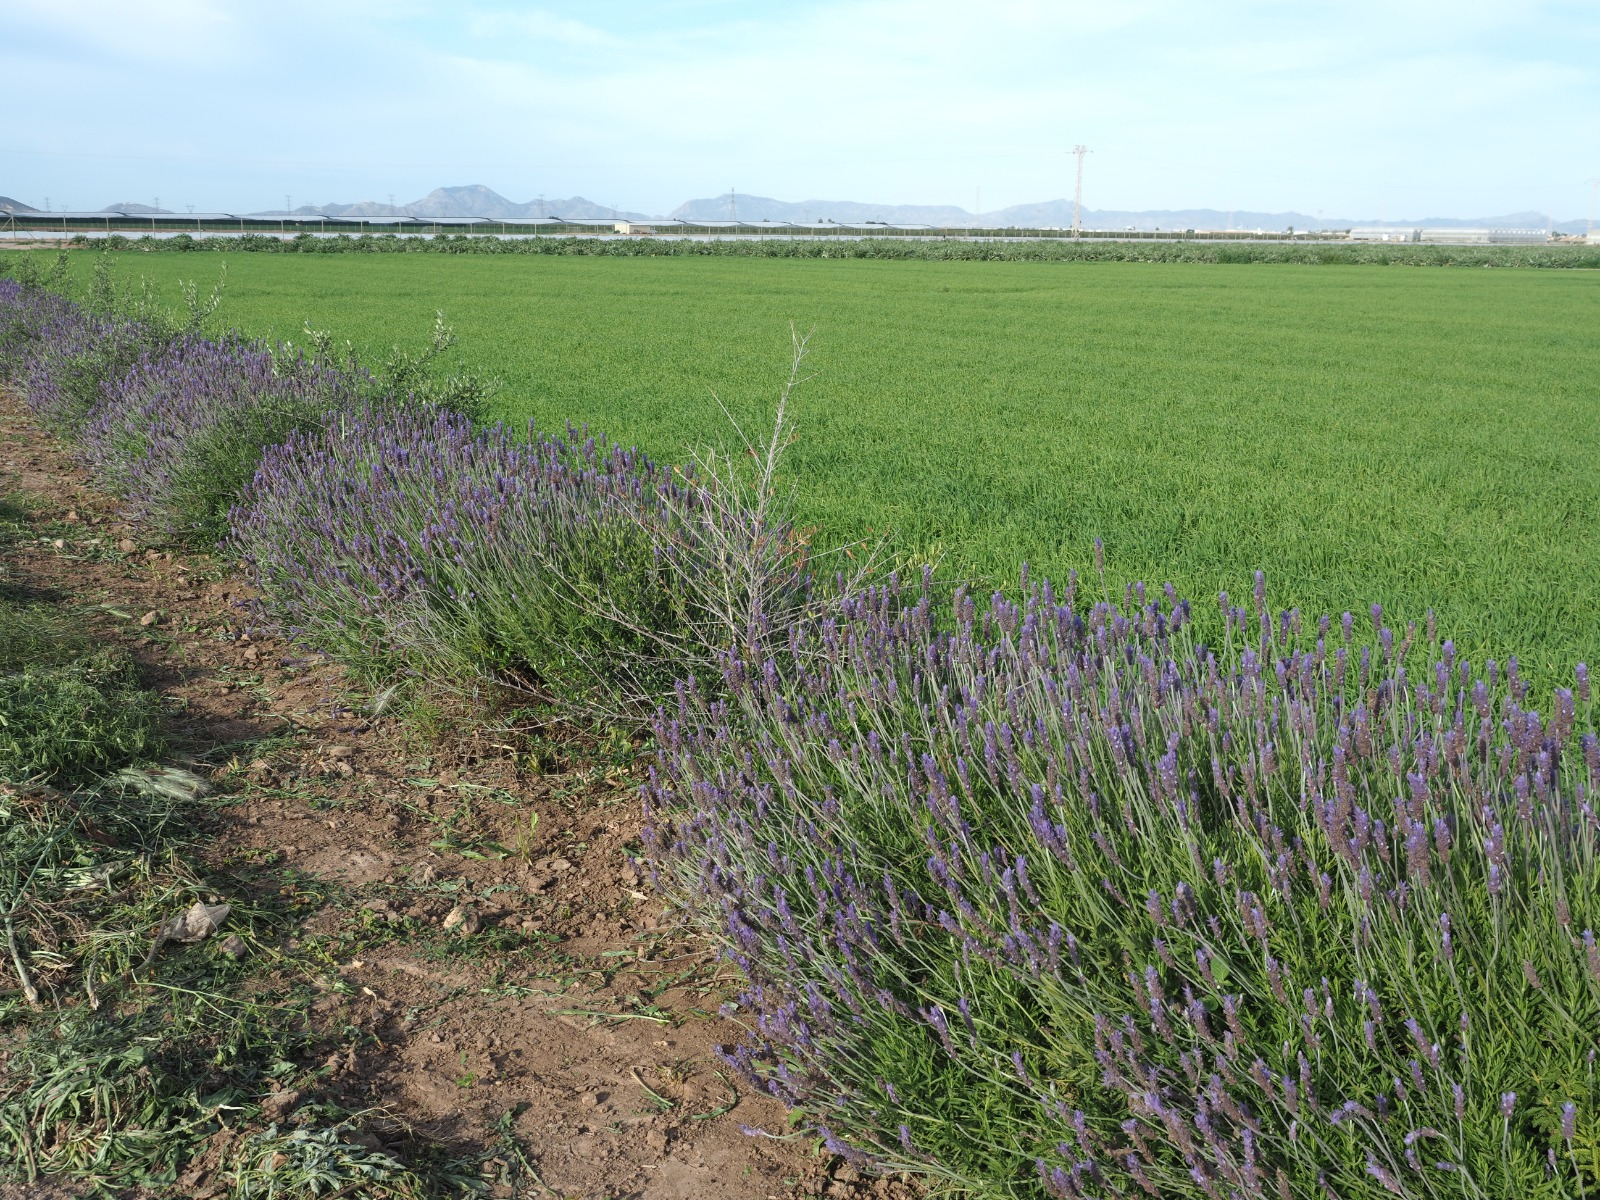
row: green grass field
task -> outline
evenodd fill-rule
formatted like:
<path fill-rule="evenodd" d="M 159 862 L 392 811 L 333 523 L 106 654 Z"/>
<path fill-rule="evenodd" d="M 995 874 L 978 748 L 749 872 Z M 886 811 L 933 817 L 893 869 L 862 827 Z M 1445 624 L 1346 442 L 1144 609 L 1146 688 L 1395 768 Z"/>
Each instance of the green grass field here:
<path fill-rule="evenodd" d="M 1170 580 L 1199 603 L 1222 589 L 1244 596 L 1257 567 L 1267 572 L 1275 603 L 1334 613 L 1379 602 L 1409 618 L 1437 609 L 1441 628 L 1473 655 L 1518 653 L 1531 671 L 1566 678 L 1573 660 L 1600 661 L 1600 277 L 1596 273 L 1331 266 L 357 256 L 232 255 L 223 319 L 257 333 L 295 338 L 304 319 L 369 349 L 422 340 L 437 307 L 458 327 L 465 359 L 501 377 L 500 412 L 548 425 L 583 421 L 668 459 L 727 431 L 711 393 L 751 418 L 768 406 L 787 366 L 788 321 L 814 331 L 814 378 L 799 398 L 800 437 L 789 462 L 805 519 L 840 537 L 892 529 L 905 555 L 940 554 L 946 571 L 1009 584 L 1023 561 L 1053 577 L 1090 568 L 1093 537 L 1103 536 L 1113 579 Z M 116 259 L 123 275 L 146 274 L 175 299 L 174 280 L 214 274 L 213 255 L 128 255 Z"/>

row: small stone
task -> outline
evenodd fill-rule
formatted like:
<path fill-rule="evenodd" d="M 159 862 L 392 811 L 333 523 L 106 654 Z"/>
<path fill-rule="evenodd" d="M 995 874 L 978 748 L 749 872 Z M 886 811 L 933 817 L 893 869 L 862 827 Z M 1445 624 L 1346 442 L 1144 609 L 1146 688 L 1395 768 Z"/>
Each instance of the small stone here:
<path fill-rule="evenodd" d="M 66 543 L 64 539 L 57 538 L 53 540 L 52 544 L 55 549 L 65 549 Z"/>
<path fill-rule="evenodd" d="M 76 510 L 68 510 L 64 518 L 65 522 L 70 523 L 78 523 L 81 519 Z"/>
<path fill-rule="evenodd" d="M 154 625 L 158 622 L 159 618 L 157 611 L 152 610 L 140 617 L 139 622 L 140 626 L 148 628 Z"/>
<path fill-rule="evenodd" d="M 343 745 L 334 745 L 326 748 L 325 752 L 327 756 L 332 759 L 344 759 L 352 757 L 354 752 L 351 747 Z"/>
<path fill-rule="evenodd" d="M 564 858 L 556 858 L 550 864 L 551 869 L 557 872 L 565 872 L 573 869 L 573 864 L 568 860 Z"/>
<path fill-rule="evenodd" d="M 471 936 L 479 931 L 482 921 L 474 908 L 457 905 L 447 915 L 442 923 L 444 930 L 459 929 L 463 936 Z"/>
<path fill-rule="evenodd" d="M 259 775 L 268 773 L 271 769 L 270 765 L 265 759 L 256 759 L 251 762 L 247 769 L 249 773 Z"/>
<path fill-rule="evenodd" d="M 580 1105 L 586 1108 L 591 1108 L 596 1107 L 599 1103 L 599 1097 L 597 1093 L 590 1092 L 582 1095 L 579 1099 Z"/>
<path fill-rule="evenodd" d="M 242 938 L 235 934 L 230 936 L 222 942 L 219 948 L 220 952 L 235 960 L 241 959 L 247 952 L 247 947 Z"/>
<path fill-rule="evenodd" d="M 124 553 L 131 553 L 137 549 L 137 544 L 131 538 L 122 538 L 117 543 L 117 549 Z"/>
<path fill-rule="evenodd" d="M 262 1115 L 269 1121 L 280 1121 L 301 1102 L 302 1095 L 300 1091 L 292 1089 L 270 1093 L 262 1102 Z"/>

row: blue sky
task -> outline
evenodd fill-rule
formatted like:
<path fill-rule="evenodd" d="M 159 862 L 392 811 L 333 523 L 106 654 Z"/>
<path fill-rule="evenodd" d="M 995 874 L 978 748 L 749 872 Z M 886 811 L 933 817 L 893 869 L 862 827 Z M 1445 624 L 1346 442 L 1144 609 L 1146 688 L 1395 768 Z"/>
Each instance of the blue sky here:
<path fill-rule="evenodd" d="M 0 70 L 10 111 L 0 130 L 0 192 L 39 206 L 95 208 L 120 199 L 235 211 L 334 201 L 413 199 L 439 184 L 483 183 L 516 200 L 577 194 L 626 209 L 661 213 L 688 198 L 726 192 L 895 203 L 947 203 L 987 209 L 1071 194 L 1071 145 L 1090 145 L 1084 201 L 1091 208 L 1217 207 L 1365 217 L 1477 216 L 1526 209 L 1582 218 L 1600 165 L 1600 3 L 1490 0 L 1208 4 L 1185 0 L 960 0 L 734 3 L 723 0 L 594 0 L 535 4 L 174 0 L 0 0 Z"/>

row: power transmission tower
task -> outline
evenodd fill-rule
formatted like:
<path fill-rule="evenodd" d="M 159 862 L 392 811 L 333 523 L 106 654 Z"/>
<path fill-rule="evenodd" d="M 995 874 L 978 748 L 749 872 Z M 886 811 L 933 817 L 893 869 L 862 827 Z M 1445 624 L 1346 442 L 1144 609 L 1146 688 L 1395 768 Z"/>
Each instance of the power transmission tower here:
<path fill-rule="evenodd" d="M 1076 174 L 1072 230 L 1072 234 L 1075 238 L 1081 236 L 1081 220 L 1084 156 L 1089 152 L 1086 146 L 1079 144 L 1074 146 L 1072 152 L 1076 159 Z"/>
<path fill-rule="evenodd" d="M 730 184 L 729 206 L 730 216 L 730 221 L 737 222 L 736 195 L 736 189 Z"/>
<path fill-rule="evenodd" d="M 1591 199 L 1587 217 L 1586 240 L 1593 238 L 1596 209 L 1596 200 L 1600 193 L 1600 178 L 1595 178 L 1588 181 L 1591 186 Z"/>

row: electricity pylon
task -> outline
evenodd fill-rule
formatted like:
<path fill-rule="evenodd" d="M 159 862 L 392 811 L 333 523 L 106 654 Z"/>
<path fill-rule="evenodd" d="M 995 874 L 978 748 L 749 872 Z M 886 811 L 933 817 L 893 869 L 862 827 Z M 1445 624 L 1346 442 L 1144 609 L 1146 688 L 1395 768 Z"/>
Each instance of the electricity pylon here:
<path fill-rule="evenodd" d="M 1074 146 L 1072 152 L 1076 159 L 1076 177 L 1072 229 L 1072 236 L 1077 237 L 1081 236 L 1081 217 L 1084 156 L 1089 152 L 1086 146 L 1079 144 Z"/>

